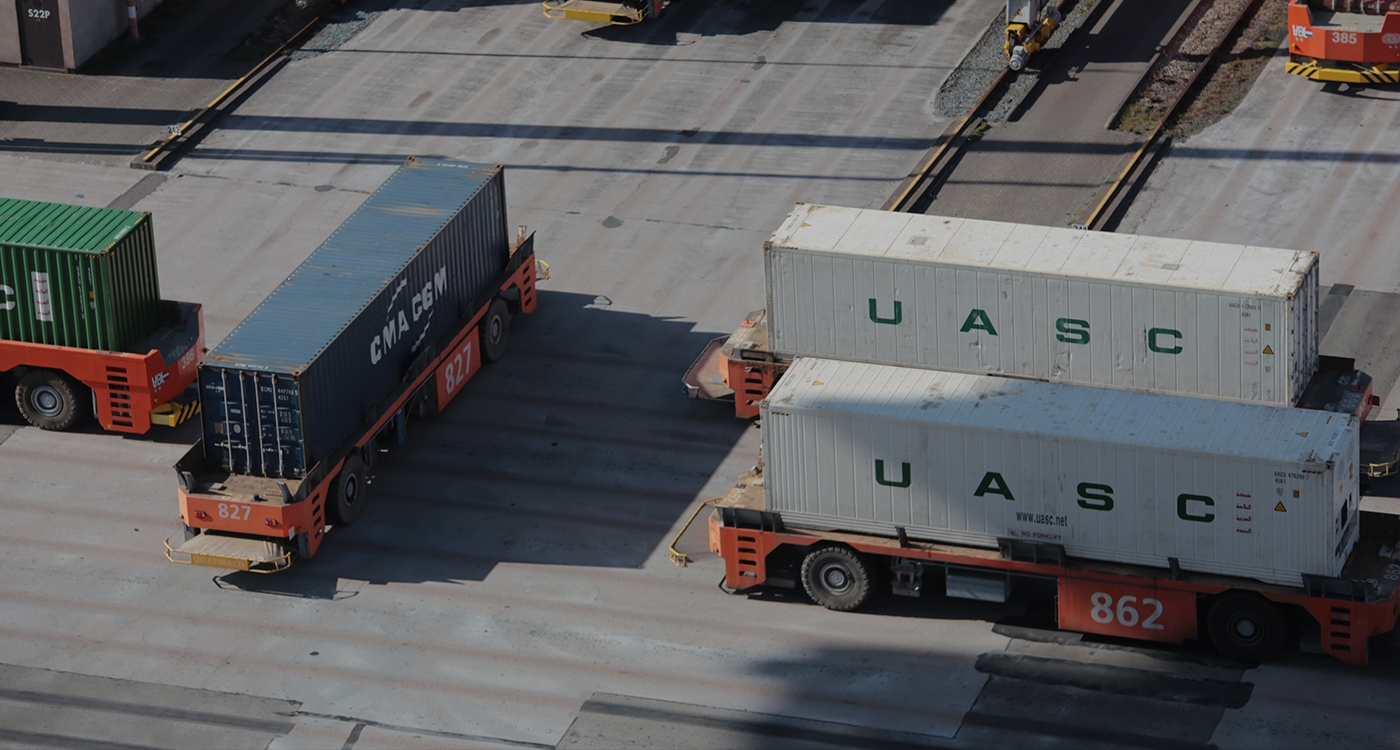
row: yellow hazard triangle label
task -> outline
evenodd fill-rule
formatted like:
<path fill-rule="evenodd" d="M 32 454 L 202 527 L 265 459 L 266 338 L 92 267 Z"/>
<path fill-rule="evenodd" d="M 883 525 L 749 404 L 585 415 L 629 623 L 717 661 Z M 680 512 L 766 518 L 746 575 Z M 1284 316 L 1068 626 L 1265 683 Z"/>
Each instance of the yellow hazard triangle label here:
<path fill-rule="evenodd" d="M 1266 345 L 1262 353 L 1269 355 L 1273 355 L 1274 353 L 1270 345 Z"/>
<path fill-rule="evenodd" d="M 1274 510 L 1280 512 L 1286 512 L 1286 509 L 1283 503 L 1280 500 L 1275 507 Z"/>

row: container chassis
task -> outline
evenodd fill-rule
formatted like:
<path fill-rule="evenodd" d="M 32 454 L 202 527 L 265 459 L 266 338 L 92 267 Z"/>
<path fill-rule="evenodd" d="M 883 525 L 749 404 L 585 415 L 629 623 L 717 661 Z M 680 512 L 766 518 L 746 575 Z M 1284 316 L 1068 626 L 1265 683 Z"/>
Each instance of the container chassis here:
<path fill-rule="evenodd" d="M 1182 571 L 1173 558 L 1164 569 L 1086 560 L 1068 557 L 1063 546 L 1026 539 L 998 539 L 998 550 L 907 539 L 901 527 L 897 538 L 787 527 L 780 513 L 765 510 L 762 467 L 746 472 L 724 498 L 717 501 L 709 519 L 709 546 L 725 563 L 724 588 L 734 594 L 762 587 L 803 588 L 815 602 L 833 610 L 848 611 L 863 606 L 883 582 L 894 595 L 920 597 L 926 578 L 942 577 L 949 597 L 1005 602 L 1017 582 L 1038 581 L 1055 586 L 1056 624 L 1062 630 L 1165 643 L 1180 643 L 1206 636 L 1226 656 L 1252 662 L 1265 661 L 1286 647 L 1299 612 L 1319 625 L 1321 650 L 1345 663 L 1364 666 L 1369 659 L 1368 638 L 1393 631 L 1400 611 L 1400 516 L 1362 511 L 1361 537 L 1338 579 L 1305 575 L 1302 587 L 1277 586 L 1248 579 Z"/>
<path fill-rule="evenodd" d="M 443 411 L 485 362 L 491 362 L 503 355 L 511 315 L 534 312 L 537 306 L 534 235 L 525 236 L 523 228 L 506 267 L 469 307 L 457 326 L 421 352 L 399 386 L 375 407 L 360 428 L 299 481 L 237 474 L 206 467 L 201 439 L 175 465 L 179 514 L 184 529 L 165 541 L 166 557 L 173 562 L 270 574 L 290 567 L 294 559 L 308 559 L 316 554 L 329 527 L 352 523 L 363 510 L 368 475 L 380 453 L 405 442 L 407 418 Z"/>
<path fill-rule="evenodd" d="M 176 426 L 199 412 L 199 403 L 191 387 L 205 350 L 202 305 L 163 300 L 160 325 L 125 353 L 5 340 L 0 342 L 0 372 L 16 378 L 16 401 L 25 420 L 43 429 L 60 430 L 71 428 L 88 409 L 86 389 L 91 395 L 91 412 L 104 430 L 143 435 L 153 426 Z"/>

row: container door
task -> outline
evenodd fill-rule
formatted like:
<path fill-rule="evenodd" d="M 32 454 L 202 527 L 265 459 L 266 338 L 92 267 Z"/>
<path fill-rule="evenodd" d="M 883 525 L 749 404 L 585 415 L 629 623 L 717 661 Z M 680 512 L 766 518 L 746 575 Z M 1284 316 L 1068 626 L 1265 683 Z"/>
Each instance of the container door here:
<path fill-rule="evenodd" d="M 22 64 L 51 68 L 65 68 L 59 14 L 59 0 L 17 0 L 21 43 Z"/>

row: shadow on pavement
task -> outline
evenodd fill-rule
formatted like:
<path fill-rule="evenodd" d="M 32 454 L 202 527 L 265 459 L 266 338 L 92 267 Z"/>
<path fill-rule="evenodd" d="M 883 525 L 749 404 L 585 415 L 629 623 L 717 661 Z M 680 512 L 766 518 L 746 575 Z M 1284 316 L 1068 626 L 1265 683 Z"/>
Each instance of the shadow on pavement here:
<path fill-rule="evenodd" d="M 736 36 L 775 31 L 785 22 L 833 24 L 879 24 L 917 26 L 935 25 L 952 4 L 951 0 L 926 0 L 922 2 L 906 2 L 902 0 L 887 0 L 874 8 L 855 0 L 831 0 L 823 4 L 817 0 L 673 0 L 659 18 L 630 26 L 603 26 L 585 31 L 584 36 L 597 40 L 668 46 L 690 44 L 680 35 L 721 36 Z"/>
<path fill-rule="evenodd" d="M 543 291 L 538 312 L 513 320 L 509 353 L 480 373 L 444 413 L 408 423 L 408 444 L 384 455 L 375 468 L 364 513 L 353 526 L 331 530 L 317 556 L 277 576 L 286 580 L 350 578 L 373 583 L 482 580 L 501 562 L 637 568 L 650 556 L 749 426 L 721 404 L 686 400 L 679 378 L 714 333 L 694 331 L 690 322 L 613 310 L 605 297 Z M 305 584 L 324 594 L 325 585 Z"/>

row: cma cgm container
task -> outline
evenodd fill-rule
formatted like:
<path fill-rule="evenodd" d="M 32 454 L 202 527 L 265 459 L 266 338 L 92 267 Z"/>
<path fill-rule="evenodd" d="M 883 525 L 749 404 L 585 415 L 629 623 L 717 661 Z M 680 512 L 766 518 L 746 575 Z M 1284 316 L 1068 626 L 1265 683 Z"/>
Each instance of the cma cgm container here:
<path fill-rule="evenodd" d="M 900 528 L 910 538 L 995 548 L 1000 538 L 1058 544 L 1072 557 L 1167 568 L 1174 557 L 1183 570 L 1245 577 L 1276 584 L 1302 586 L 1304 575 L 1338 577 L 1358 535 L 1358 421 L 1353 415 L 939 371 L 798 358 L 763 406 L 767 505 L 790 526 L 897 536 Z"/>
<path fill-rule="evenodd" d="M 1317 368 L 1318 261 L 1315 253 L 815 205 L 799 205 L 765 246 L 769 348 L 780 357 L 813 356 L 962 371 L 1027 376 L 1054 381 L 1293 405 Z"/>
<path fill-rule="evenodd" d="M 153 330 L 162 317 L 151 217 L 148 213 L 13 199 L 0 199 L 0 339 L 94 350 L 125 351 Z"/>
<path fill-rule="evenodd" d="M 457 324 L 479 295 L 495 293 L 491 284 L 511 260 L 502 168 L 442 160 L 409 159 L 206 358 L 199 375 L 203 411 L 205 456 L 209 466 L 240 474 L 299 479 L 367 420 L 379 416 L 372 411 L 404 378 L 411 365 Z"/>

